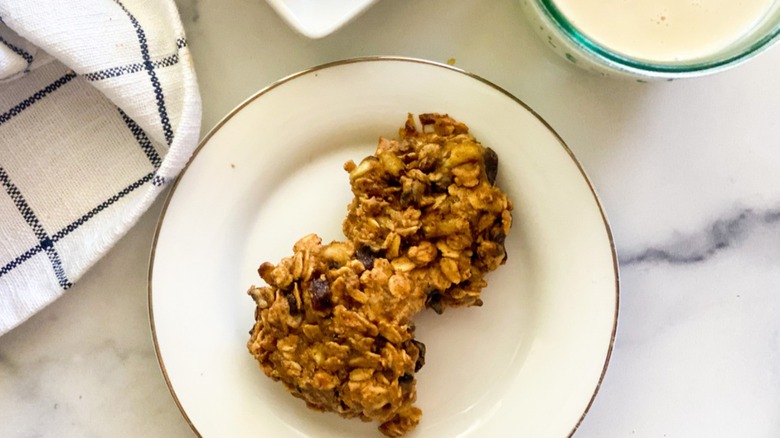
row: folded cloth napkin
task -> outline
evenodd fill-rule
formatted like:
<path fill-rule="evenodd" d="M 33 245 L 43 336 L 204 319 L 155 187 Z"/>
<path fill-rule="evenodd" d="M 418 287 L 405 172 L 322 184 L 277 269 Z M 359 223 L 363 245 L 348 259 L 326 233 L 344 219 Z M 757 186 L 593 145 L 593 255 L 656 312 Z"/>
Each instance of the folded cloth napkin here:
<path fill-rule="evenodd" d="M 8 331 L 62 294 L 135 223 L 165 186 L 172 181 L 190 157 L 198 142 L 201 116 L 200 99 L 190 54 L 178 13 L 172 0 L 1 0 L 0 5 L 0 335 Z"/>

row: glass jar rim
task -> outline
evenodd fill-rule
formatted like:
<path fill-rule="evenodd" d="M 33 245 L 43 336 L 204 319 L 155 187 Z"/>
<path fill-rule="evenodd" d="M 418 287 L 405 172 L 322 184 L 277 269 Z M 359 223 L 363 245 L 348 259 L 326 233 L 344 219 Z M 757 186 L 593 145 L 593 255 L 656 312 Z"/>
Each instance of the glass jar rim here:
<path fill-rule="evenodd" d="M 568 19 L 554 3 L 554 0 L 533 0 L 538 2 L 543 11 L 559 30 L 570 38 L 572 42 L 587 52 L 605 61 L 635 70 L 649 73 L 664 74 L 688 74 L 703 73 L 713 70 L 730 66 L 748 59 L 770 46 L 780 38 L 780 20 L 768 31 L 757 40 L 749 44 L 732 55 L 721 58 L 687 64 L 682 63 L 674 64 L 655 63 L 641 60 L 617 53 L 596 42 L 574 26 L 572 22 Z"/>

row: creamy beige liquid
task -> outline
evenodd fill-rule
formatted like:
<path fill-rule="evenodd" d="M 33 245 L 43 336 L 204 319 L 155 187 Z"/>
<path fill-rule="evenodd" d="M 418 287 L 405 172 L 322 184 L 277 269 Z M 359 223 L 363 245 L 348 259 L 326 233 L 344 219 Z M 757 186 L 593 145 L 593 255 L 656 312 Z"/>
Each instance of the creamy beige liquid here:
<path fill-rule="evenodd" d="M 727 47 L 742 37 L 761 20 L 778 0 L 553 0 L 555 4 L 566 18 L 580 31 L 596 42 L 612 50 L 630 57 L 648 61 L 665 62 L 685 61 L 707 57 Z"/>

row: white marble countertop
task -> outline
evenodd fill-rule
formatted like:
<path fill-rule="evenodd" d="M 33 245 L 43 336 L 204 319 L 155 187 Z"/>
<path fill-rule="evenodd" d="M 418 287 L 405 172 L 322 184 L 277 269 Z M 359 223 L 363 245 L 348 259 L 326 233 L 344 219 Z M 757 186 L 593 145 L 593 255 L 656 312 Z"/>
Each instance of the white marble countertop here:
<path fill-rule="evenodd" d="M 294 33 L 262 0 L 178 0 L 199 77 L 204 102 L 204 132 L 250 94 L 279 78 L 314 65 L 343 58 L 367 55 L 401 55 L 445 62 L 452 57 L 458 66 L 500 85 L 530 105 L 556 129 L 578 157 L 599 191 L 612 225 L 620 260 L 621 284 L 620 320 L 613 356 L 602 388 L 575 437 L 780 437 L 780 195 L 780 46 L 769 50 L 750 63 L 712 77 L 668 83 L 640 84 L 592 76 L 556 58 L 528 28 L 516 0 L 469 0 L 381 1 L 340 31 L 322 40 L 309 40 Z M 162 203 L 160 199 L 120 243 L 62 298 L 0 339 L 0 436 L 23 437 L 185 437 L 193 436 L 167 389 L 154 353 L 147 307 L 147 267 L 154 228 Z"/>

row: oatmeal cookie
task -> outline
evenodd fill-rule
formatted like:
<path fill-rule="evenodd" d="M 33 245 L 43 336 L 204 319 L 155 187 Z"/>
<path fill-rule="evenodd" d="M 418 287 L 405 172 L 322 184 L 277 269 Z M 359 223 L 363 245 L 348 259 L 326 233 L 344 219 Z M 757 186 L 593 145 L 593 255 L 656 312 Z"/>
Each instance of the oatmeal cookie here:
<path fill-rule="evenodd" d="M 319 237 L 313 234 L 300 239 L 293 247 L 294 255 L 283 259 L 278 265 L 263 263 L 257 271 L 268 285 L 261 287 L 252 286 L 248 292 L 256 303 L 255 321 L 247 347 L 267 376 L 283 383 L 294 396 L 304 400 L 309 407 L 318 410 L 336 412 L 345 417 L 358 417 L 365 421 L 380 421 L 380 431 L 389 436 L 400 436 L 417 426 L 422 412 L 412 404 L 416 401 L 416 373 L 424 363 L 424 345 L 415 340 L 412 317 L 425 307 L 426 293 L 415 284 L 408 272 L 396 269 L 390 261 L 356 251 L 353 242 L 333 242 L 324 246 Z"/>
<path fill-rule="evenodd" d="M 483 276 L 506 261 L 504 242 L 512 223 L 512 202 L 495 184 L 499 160 L 495 152 L 483 146 L 470 134 L 467 126 L 446 115 L 422 114 L 419 119 L 422 126 L 419 131 L 411 114 L 400 131 L 398 140 L 380 139 L 375 154 L 364 159 L 358 165 L 351 161 L 345 164 L 354 197 L 348 208 L 348 215 L 343 224 L 344 234 L 360 251 L 389 259 L 396 271 L 407 273 L 427 294 L 427 306 L 440 313 L 448 306 L 464 306 L 481 305 L 480 291 L 487 284 Z"/>

